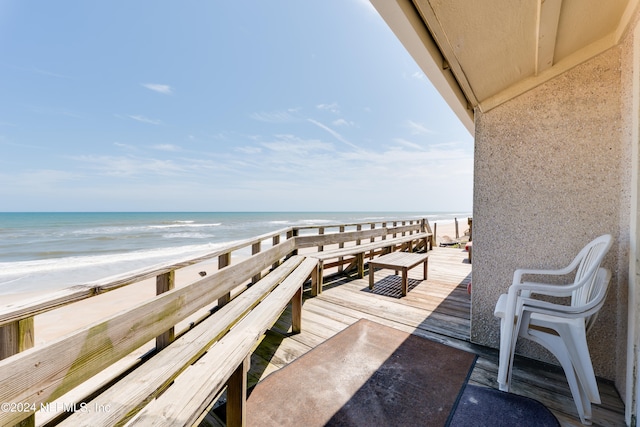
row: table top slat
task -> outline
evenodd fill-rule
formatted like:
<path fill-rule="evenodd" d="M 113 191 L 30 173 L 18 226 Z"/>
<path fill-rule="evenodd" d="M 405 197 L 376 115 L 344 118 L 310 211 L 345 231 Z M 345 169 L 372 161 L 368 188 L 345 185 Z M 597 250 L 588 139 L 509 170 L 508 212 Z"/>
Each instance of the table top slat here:
<path fill-rule="evenodd" d="M 428 258 L 429 254 L 425 253 L 394 252 L 393 252 L 369 261 L 370 267 L 375 266 L 393 268 L 411 268 L 423 262 Z"/>

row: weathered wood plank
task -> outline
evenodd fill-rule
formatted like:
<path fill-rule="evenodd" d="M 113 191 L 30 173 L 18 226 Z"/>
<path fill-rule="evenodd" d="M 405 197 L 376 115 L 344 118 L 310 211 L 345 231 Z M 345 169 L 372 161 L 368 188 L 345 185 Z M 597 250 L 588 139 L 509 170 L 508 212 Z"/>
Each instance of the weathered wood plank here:
<path fill-rule="evenodd" d="M 420 234 L 416 234 L 411 236 L 399 237 L 392 239 L 382 240 L 371 243 L 362 244 L 357 246 L 352 246 L 310 254 L 310 256 L 323 260 L 362 253 L 367 252 L 373 249 L 377 249 L 385 247 L 397 245 L 420 239 L 425 239 L 429 237 L 426 233 L 422 233 Z M 364 230 L 367 231 L 376 231 L 374 230 Z"/>
<path fill-rule="evenodd" d="M 388 233 L 391 234 L 397 234 L 411 232 L 420 232 L 421 228 L 420 224 L 413 224 L 411 225 L 407 225 L 395 226 L 391 228 L 388 228 Z M 405 234 L 402 235 L 405 236 Z M 404 220 L 403 223 L 404 225 Z"/>
<path fill-rule="evenodd" d="M 185 369 L 207 351 L 208 348 L 253 308 L 258 304 L 261 299 L 279 284 L 296 268 L 303 262 L 302 257 L 292 257 L 266 277 L 233 300 L 233 304 L 226 305 L 188 333 L 177 339 L 169 348 L 160 352 L 117 384 L 104 392 L 92 402 L 97 405 L 110 405 L 110 411 L 97 413 L 77 412 L 66 420 L 62 425 L 77 426 L 106 426 L 125 421 L 132 417 L 147 403 L 166 387 Z"/>
<path fill-rule="evenodd" d="M 294 241 L 286 241 L 279 245 L 241 262 L 223 269 L 183 288 L 172 290 L 142 303 L 130 310 L 113 316 L 46 345 L 28 350 L 20 355 L 0 361 L 0 372 L 14 372 L 15 374 L 0 378 L 0 401 L 9 402 L 13 401 L 39 404 L 53 400 L 132 351 L 164 332 L 186 317 L 209 304 L 250 278 L 254 273 L 267 267 L 275 260 L 286 256 L 294 247 Z M 20 421 L 24 414 L 0 412 L 0 424 Z"/>
<path fill-rule="evenodd" d="M 142 410 L 138 416 L 132 420 L 130 425 L 190 425 L 209 405 L 217 393 L 238 366 L 240 361 L 245 359 L 254 345 L 268 328 L 272 325 L 317 264 L 314 260 L 307 259 L 292 273 L 261 303 L 236 325 L 232 333 L 228 334 L 211 347 L 209 351 L 190 367 L 159 397 Z"/>
<path fill-rule="evenodd" d="M 381 229 L 354 231 L 346 232 L 330 233 L 315 235 L 298 236 L 296 239 L 298 248 L 303 248 L 321 246 L 351 242 L 361 239 L 369 239 L 386 235 L 386 229 L 380 228 Z"/>
<path fill-rule="evenodd" d="M 418 327 L 442 334 L 451 336 L 458 339 L 469 340 L 469 335 L 467 331 L 462 332 L 462 325 L 459 320 L 433 312 L 427 313 L 400 304 L 396 304 L 376 298 L 372 298 L 366 299 L 359 296 L 354 293 L 350 295 L 348 301 L 333 293 L 326 293 L 326 292 L 317 297 L 337 305 L 342 305 L 358 311 L 387 319 L 416 328 Z"/>
<path fill-rule="evenodd" d="M 159 295 L 163 293 L 167 292 L 175 288 L 175 272 L 173 269 L 172 271 L 165 273 L 156 277 L 156 294 Z M 156 337 L 156 349 L 159 350 L 164 348 L 170 344 L 174 340 L 175 336 L 175 329 L 176 328 L 172 327 L 162 334 Z"/>
<path fill-rule="evenodd" d="M 0 307 L 0 326 L 20 319 L 30 317 L 88 298 L 148 279 L 153 278 L 173 270 L 177 270 L 192 265 L 215 258 L 222 254 L 235 251 L 251 245 L 256 242 L 278 236 L 291 228 L 285 228 L 247 239 L 235 242 L 216 251 L 194 258 L 159 267 L 154 267 L 140 270 L 134 273 L 128 272 L 118 277 L 95 281 L 84 285 L 79 285 L 56 291 Z"/>
<path fill-rule="evenodd" d="M 249 357 L 245 358 L 232 374 L 228 381 L 227 394 L 227 400 L 226 423 L 228 427 L 241 427 L 245 426 L 246 416 L 247 375 L 249 362 Z"/>
<path fill-rule="evenodd" d="M 16 321 L 6 325 L 0 326 L 0 360 L 4 359 L 33 347 L 35 338 L 34 323 L 33 316 L 22 320 Z"/>

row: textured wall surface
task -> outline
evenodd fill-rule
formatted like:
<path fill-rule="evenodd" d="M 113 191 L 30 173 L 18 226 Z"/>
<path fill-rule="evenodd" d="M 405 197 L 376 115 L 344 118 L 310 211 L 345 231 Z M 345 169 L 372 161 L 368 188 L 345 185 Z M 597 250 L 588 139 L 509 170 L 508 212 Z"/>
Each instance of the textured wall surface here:
<path fill-rule="evenodd" d="M 626 221 L 631 223 L 633 218 L 638 223 L 638 200 L 633 201 L 631 195 L 633 187 L 638 187 L 637 177 L 636 182 L 632 182 L 632 168 L 638 168 L 638 158 L 633 158 L 633 146 L 637 144 L 638 111 L 634 111 L 634 99 L 640 95 L 636 93 L 638 85 L 634 88 L 633 78 L 634 72 L 634 43 L 638 43 L 634 38 L 634 33 L 639 24 L 640 16 L 637 14 L 620 46 L 621 52 L 621 86 L 622 140 L 628 142 L 622 146 L 622 159 L 629 159 L 629 165 L 621 171 L 623 184 L 629 182 L 629 210 L 626 216 L 623 210 L 621 218 L 621 226 Z M 627 332 L 628 314 L 627 310 L 622 311 L 622 307 L 628 307 L 629 297 L 629 292 L 633 292 L 638 296 L 638 290 L 630 291 L 630 283 L 625 283 L 626 287 L 623 290 L 621 282 L 617 295 L 617 306 L 620 308 L 617 313 L 617 320 L 616 373 L 615 381 L 623 400 L 627 398 L 626 378 L 627 364 Z M 631 235 L 631 229 L 626 230 L 621 228 L 620 240 L 622 244 L 619 261 L 619 272 L 624 271 L 630 267 L 630 238 L 638 242 L 638 237 Z M 634 280 L 637 288 L 637 276 Z M 638 311 L 637 305 L 633 310 Z M 640 270 L 636 267 L 636 274 Z M 639 261 L 635 260 L 637 266 Z M 635 318 L 639 318 L 636 313 Z"/>
<path fill-rule="evenodd" d="M 624 47 L 617 47 L 486 113 L 476 112 L 474 215 L 474 249 L 472 319 L 472 341 L 497 348 L 499 341 L 499 322 L 492 313 L 499 294 L 505 293 L 517 268 L 559 268 L 567 265 L 584 245 L 601 234 L 610 233 L 616 239 L 604 263 L 614 273 L 607 301 L 589 338 L 596 375 L 616 379 L 621 355 L 612 349 L 624 349 L 625 333 L 619 321 L 626 318 L 627 258 L 629 215 L 629 138 L 622 119 L 622 82 L 621 63 Z M 534 344 L 518 347 L 519 353 L 556 362 Z"/>

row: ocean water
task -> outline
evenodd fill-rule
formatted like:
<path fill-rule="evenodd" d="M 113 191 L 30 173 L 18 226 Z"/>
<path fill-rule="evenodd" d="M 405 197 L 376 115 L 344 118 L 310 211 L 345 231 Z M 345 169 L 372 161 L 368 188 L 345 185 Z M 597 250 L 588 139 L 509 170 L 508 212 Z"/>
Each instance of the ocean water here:
<path fill-rule="evenodd" d="M 450 222 L 456 218 L 466 218 L 471 213 L 371 212 L 281 212 L 157 213 L 0 213 L 0 305 L 2 294 L 53 290 L 83 284 L 146 267 L 205 254 L 233 242 L 291 226 L 316 225 L 406 219 L 428 218 L 430 222 Z"/>

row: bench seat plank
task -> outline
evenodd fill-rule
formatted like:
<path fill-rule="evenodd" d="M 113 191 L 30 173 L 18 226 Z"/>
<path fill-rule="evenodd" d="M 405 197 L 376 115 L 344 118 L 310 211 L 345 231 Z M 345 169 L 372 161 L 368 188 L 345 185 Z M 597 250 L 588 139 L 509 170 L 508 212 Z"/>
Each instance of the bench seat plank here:
<path fill-rule="evenodd" d="M 325 260 L 347 256 L 354 256 L 357 265 L 358 277 L 360 278 L 364 277 L 364 253 L 382 248 L 395 248 L 396 245 L 409 244 L 415 240 L 423 240 L 427 249 L 432 233 L 423 232 L 421 233 L 372 242 L 370 243 L 342 248 L 310 254 L 308 256 L 318 259 L 319 263 L 318 268 L 312 281 L 312 294 L 317 295 L 322 292 L 323 280 L 323 265 Z"/>
<path fill-rule="evenodd" d="M 318 261 L 312 258 L 307 258 L 276 288 L 226 335 L 212 346 L 207 353 L 175 380 L 174 384 L 159 397 L 142 410 L 128 425 L 134 426 L 181 425 L 191 425 L 211 403 L 218 392 L 245 359 L 256 343 L 266 331 L 277 319 L 290 301 L 301 288 L 303 284 L 317 266 Z"/>
<path fill-rule="evenodd" d="M 0 402 L 17 402 L 33 404 L 37 407 L 42 403 L 50 402 L 63 395 L 86 380 L 166 331 L 174 325 L 249 279 L 255 272 L 270 267 L 274 260 L 285 256 L 295 249 L 293 241 L 288 240 L 239 263 L 224 268 L 187 286 L 164 293 L 141 303 L 133 308 L 116 314 L 42 346 L 38 346 L 0 361 L 0 371 L 14 373 L 0 378 Z M 22 412 L 0 412 L 0 425 L 14 425 L 30 414 Z"/>
<path fill-rule="evenodd" d="M 92 401 L 89 408 L 109 405 L 110 410 L 97 412 L 91 411 L 83 412 L 79 410 L 60 424 L 67 426 L 110 426 L 127 420 L 132 417 L 180 374 L 185 369 L 202 355 L 217 340 L 253 308 L 304 261 L 304 257 L 295 256 L 290 258 L 279 267 L 233 300 L 233 304 L 228 304 L 174 342 Z"/>

